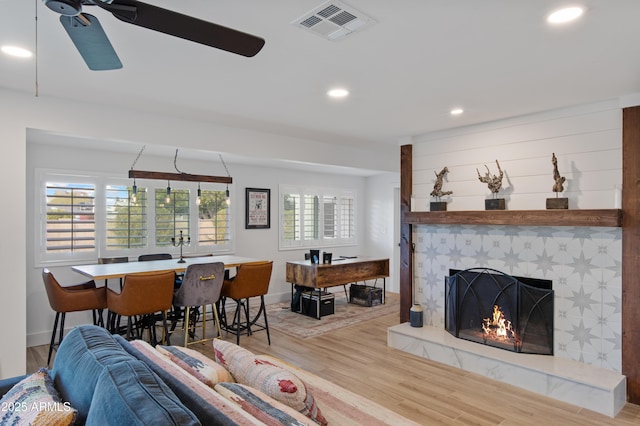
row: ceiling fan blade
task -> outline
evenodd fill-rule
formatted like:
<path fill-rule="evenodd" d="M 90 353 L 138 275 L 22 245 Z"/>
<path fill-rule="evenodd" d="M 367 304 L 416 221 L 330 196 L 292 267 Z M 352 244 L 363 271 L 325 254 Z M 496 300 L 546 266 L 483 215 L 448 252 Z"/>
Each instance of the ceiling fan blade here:
<path fill-rule="evenodd" d="M 143 27 L 177 37 L 206 45 L 233 53 L 248 57 L 253 57 L 260 51 L 265 44 L 265 40 L 259 37 L 233 29 L 199 19 L 176 12 L 140 2 L 136 0 L 115 0 L 111 3 L 104 3 L 97 1 L 97 5 L 110 12 L 117 18 L 125 22 Z"/>
<path fill-rule="evenodd" d="M 61 16 L 60 21 L 87 65 L 92 70 L 112 70 L 122 68 L 122 64 L 111 44 L 98 20 L 95 16 L 83 13 L 76 16 Z"/>

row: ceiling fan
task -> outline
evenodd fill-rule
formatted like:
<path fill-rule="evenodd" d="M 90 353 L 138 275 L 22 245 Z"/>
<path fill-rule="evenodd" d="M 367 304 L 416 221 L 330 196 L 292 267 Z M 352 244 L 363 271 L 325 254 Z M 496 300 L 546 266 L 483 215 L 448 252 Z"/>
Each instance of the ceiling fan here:
<path fill-rule="evenodd" d="M 252 57 L 258 53 L 265 44 L 265 40 L 259 37 L 183 14 L 133 0 L 43 0 L 44 4 L 52 10 L 62 15 L 60 21 L 86 63 L 91 70 L 110 70 L 122 68 L 122 64 L 97 18 L 82 11 L 82 6 L 97 6 L 109 12 L 122 21 L 181 38 L 247 57 Z"/>

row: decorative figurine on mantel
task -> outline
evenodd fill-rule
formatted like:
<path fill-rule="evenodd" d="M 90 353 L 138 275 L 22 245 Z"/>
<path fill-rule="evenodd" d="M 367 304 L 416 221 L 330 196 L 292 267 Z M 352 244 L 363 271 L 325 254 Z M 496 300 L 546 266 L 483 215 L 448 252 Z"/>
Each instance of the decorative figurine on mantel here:
<path fill-rule="evenodd" d="M 565 177 L 561 176 L 558 170 L 556 153 L 552 153 L 553 177 L 555 182 L 552 189 L 556 194 L 556 198 L 546 198 L 546 209 L 568 209 L 568 198 L 558 198 L 559 193 L 564 192 L 564 184 L 566 180 Z"/>
<path fill-rule="evenodd" d="M 430 211 L 447 211 L 447 201 L 441 201 L 441 197 L 453 194 L 453 191 L 442 191 L 443 181 L 444 177 L 449 171 L 446 166 L 438 173 L 434 172 L 436 176 L 436 181 L 433 189 L 430 195 L 436 198 L 436 201 L 430 203 Z"/>
<path fill-rule="evenodd" d="M 485 176 L 481 176 L 478 170 L 476 168 L 480 182 L 487 184 L 493 196 L 493 198 L 485 200 L 485 210 L 505 210 L 505 198 L 497 198 L 498 193 L 502 187 L 502 180 L 504 175 L 499 163 L 496 159 L 496 164 L 500 175 L 491 175 L 489 168 L 485 164 L 486 171 Z"/>

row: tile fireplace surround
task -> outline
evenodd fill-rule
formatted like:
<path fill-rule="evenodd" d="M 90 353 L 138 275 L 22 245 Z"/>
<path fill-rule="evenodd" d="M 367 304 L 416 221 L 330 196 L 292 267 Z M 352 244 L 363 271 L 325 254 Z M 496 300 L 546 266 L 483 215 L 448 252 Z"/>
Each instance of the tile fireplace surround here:
<path fill-rule="evenodd" d="M 626 402 L 626 384 L 621 372 L 621 276 L 622 248 L 620 228 L 468 225 L 420 225 L 413 227 L 415 248 L 414 263 L 415 298 L 424 310 L 424 328 L 411 328 L 406 323 L 390 328 L 388 334 L 389 346 L 518 386 L 614 417 Z M 554 356 L 518 354 L 454 338 L 444 330 L 444 280 L 450 269 L 466 269 L 476 267 L 488 267 L 512 275 L 552 280 L 555 293 L 554 340 Z"/>

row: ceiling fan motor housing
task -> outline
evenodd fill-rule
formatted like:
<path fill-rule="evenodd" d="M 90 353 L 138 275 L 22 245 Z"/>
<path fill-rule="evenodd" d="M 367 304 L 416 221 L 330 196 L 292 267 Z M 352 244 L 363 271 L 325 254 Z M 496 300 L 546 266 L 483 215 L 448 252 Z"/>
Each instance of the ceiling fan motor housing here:
<path fill-rule="evenodd" d="M 43 0 L 44 4 L 49 8 L 54 11 L 60 14 L 67 16 L 75 16 L 81 13 L 82 9 L 82 0 Z"/>

